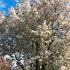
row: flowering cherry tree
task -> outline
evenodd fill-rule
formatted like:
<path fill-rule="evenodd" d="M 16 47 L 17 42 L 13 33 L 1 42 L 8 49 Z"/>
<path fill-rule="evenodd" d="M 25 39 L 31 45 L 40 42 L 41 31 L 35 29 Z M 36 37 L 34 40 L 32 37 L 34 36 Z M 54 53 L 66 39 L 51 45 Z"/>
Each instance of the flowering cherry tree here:
<path fill-rule="evenodd" d="M 69 69 L 70 67 L 68 62 L 69 58 L 68 59 L 69 51 L 68 49 L 67 49 L 69 45 L 69 34 L 70 32 L 67 30 L 69 30 L 69 26 L 64 22 L 66 21 L 67 24 L 69 20 L 67 20 L 65 19 L 67 14 L 66 10 L 65 9 L 65 1 L 63 0 L 20 0 L 20 1 L 17 5 L 15 10 L 12 6 L 9 11 L 9 15 L 5 17 L 5 20 L 3 17 L 3 20 L 0 25 L 0 43 L 0 52 L 1 50 L 0 56 L 4 56 L 2 57 L 9 62 L 10 62 L 10 64 L 11 70 L 62 70 Z M 1 13 L 1 17 L 2 19 L 2 15 Z M 7 62 L 5 61 L 4 61 L 5 63 Z M 0 67 L 2 65 L 1 63 Z"/>

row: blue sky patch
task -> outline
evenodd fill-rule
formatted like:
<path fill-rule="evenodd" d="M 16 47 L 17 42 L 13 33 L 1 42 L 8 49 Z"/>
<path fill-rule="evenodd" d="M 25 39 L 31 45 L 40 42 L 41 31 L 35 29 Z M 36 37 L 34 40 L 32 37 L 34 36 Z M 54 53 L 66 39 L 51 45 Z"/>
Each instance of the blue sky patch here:
<path fill-rule="evenodd" d="M 0 11 L 6 11 L 6 14 L 8 12 L 10 7 L 13 6 L 14 6 L 15 9 L 16 5 L 17 1 L 16 3 L 17 0 L 0 0 Z"/>

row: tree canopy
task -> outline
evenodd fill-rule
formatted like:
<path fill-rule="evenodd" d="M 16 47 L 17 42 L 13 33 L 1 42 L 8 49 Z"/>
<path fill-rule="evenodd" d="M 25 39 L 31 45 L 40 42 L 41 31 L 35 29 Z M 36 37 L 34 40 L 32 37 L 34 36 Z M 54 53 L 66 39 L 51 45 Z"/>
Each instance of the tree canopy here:
<path fill-rule="evenodd" d="M 0 19 L 0 56 L 4 58 L 7 62 L 9 62 L 11 70 L 70 70 L 70 64 L 68 63 L 70 59 L 69 53 L 70 36 L 69 37 L 70 32 L 69 19 L 67 17 L 68 14 L 65 5 L 65 0 L 31 0 L 33 1 L 25 0 L 20 0 L 20 3 L 17 4 L 16 10 L 12 7 L 10 8 L 9 15 L 7 16 L 3 16 L 3 15 L 1 12 Z"/>

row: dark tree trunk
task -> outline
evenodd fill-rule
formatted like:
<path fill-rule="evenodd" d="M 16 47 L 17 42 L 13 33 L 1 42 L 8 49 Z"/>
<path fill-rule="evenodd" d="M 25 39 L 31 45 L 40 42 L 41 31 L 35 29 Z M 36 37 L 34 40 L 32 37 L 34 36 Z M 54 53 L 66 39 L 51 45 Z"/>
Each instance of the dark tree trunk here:
<path fill-rule="evenodd" d="M 40 70 L 40 66 L 39 61 L 40 60 L 36 59 L 36 70 Z"/>

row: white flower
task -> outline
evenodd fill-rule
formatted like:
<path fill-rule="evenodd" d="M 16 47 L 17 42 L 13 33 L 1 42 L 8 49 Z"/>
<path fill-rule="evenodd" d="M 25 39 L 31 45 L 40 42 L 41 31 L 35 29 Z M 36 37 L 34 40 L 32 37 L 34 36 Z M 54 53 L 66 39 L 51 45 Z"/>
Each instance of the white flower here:
<path fill-rule="evenodd" d="M 23 0 L 23 2 L 21 3 L 23 3 L 21 7 L 22 7 L 23 11 L 24 12 L 29 13 L 31 11 L 31 7 L 29 1 L 27 0 Z"/>
<path fill-rule="evenodd" d="M 12 61 L 12 64 L 11 64 L 13 68 L 17 66 L 17 62 L 16 61 Z"/>
<path fill-rule="evenodd" d="M 14 8 L 15 7 L 11 7 L 9 13 L 11 18 L 15 20 L 15 19 L 19 19 L 19 18 L 16 14 L 16 12 Z"/>
<path fill-rule="evenodd" d="M 2 23 L 5 18 L 5 15 L 4 17 L 2 13 L 0 13 L 0 23 Z"/>
<path fill-rule="evenodd" d="M 21 64 L 25 65 L 24 64 L 24 60 L 20 60 Z"/>
<path fill-rule="evenodd" d="M 9 55 L 5 55 L 4 58 L 6 60 L 11 60 L 12 59 Z"/>
<path fill-rule="evenodd" d="M 14 15 L 15 17 L 16 14 L 15 9 L 12 7 L 11 7 L 9 12 L 10 16 Z"/>
<path fill-rule="evenodd" d="M 61 66 L 60 70 L 68 70 L 68 68 L 64 66 Z"/>

